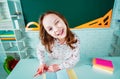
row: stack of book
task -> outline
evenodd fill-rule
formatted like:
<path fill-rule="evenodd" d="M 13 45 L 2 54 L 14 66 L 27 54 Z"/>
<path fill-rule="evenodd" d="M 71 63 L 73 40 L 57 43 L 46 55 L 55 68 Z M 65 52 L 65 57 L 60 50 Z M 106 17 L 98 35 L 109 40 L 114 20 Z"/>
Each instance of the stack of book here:
<path fill-rule="evenodd" d="M 9 30 L 10 31 L 0 31 L 0 40 L 5 41 L 15 41 L 16 40 L 15 37 L 14 32 Z"/>
<path fill-rule="evenodd" d="M 113 73 L 114 69 L 114 68 L 113 64 L 111 60 L 108 60 L 100 58 L 94 58 L 92 62 L 93 64 L 93 68 L 101 70 L 106 72 Z"/>

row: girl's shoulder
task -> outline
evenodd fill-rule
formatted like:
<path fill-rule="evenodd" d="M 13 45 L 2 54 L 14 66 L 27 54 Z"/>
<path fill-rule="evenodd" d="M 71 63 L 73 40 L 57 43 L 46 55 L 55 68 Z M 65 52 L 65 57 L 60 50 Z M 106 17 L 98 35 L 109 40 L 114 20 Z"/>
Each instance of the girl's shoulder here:
<path fill-rule="evenodd" d="M 40 41 L 37 46 L 37 48 L 41 49 L 45 49 L 45 46 L 40 42 L 42 41 Z"/>
<path fill-rule="evenodd" d="M 74 38 L 78 41 L 74 44 L 79 45 L 80 45 L 80 39 L 78 35 L 74 33 L 73 32 L 74 36 Z"/>
<path fill-rule="evenodd" d="M 74 38 L 78 40 L 79 41 L 80 40 L 79 36 L 75 33 L 72 34 L 74 34 Z"/>

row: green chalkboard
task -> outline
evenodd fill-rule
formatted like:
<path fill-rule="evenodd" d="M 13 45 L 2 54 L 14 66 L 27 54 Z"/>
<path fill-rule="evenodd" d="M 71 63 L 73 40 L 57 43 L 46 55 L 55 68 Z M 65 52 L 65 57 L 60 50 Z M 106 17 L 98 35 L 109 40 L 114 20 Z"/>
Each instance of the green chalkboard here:
<path fill-rule="evenodd" d="M 114 4 L 114 0 L 21 0 L 21 3 L 24 17 L 25 21 L 25 25 L 26 24 L 29 22 L 33 21 L 38 22 L 38 19 L 41 14 L 46 11 L 50 10 L 54 10 L 59 12 L 65 16 L 68 21 L 69 24 L 71 28 L 82 24 L 96 19 L 105 15 L 108 11 L 112 9 Z"/>

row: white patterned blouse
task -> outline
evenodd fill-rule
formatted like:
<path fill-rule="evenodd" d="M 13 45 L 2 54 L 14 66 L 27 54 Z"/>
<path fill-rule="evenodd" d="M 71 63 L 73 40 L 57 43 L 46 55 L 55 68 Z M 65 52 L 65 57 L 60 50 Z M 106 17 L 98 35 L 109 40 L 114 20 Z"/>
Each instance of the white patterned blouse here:
<path fill-rule="evenodd" d="M 72 45 L 75 46 L 75 49 L 71 49 L 65 42 L 62 44 L 60 44 L 58 40 L 55 40 L 52 50 L 52 53 L 48 53 L 46 54 L 47 51 L 46 51 L 44 46 L 40 43 L 37 48 L 37 56 L 40 62 L 40 64 L 49 64 L 47 63 L 52 64 L 59 64 L 60 69 L 65 69 L 74 67 L 79 60 L 80 58 L 80 43 L 79 39 L 75 34 L 75 39 L 76 37 L 77 41 L 75 44 Z"/>

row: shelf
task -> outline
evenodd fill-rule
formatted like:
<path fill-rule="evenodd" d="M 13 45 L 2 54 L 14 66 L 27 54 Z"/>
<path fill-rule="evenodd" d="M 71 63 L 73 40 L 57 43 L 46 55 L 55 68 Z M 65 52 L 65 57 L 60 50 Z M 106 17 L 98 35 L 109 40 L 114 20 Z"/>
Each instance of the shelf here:
<path fill-rule="evenodd" d="M 15 35 L 8 35 L 0 34 L 0 38 L 6 38 L 4 37 L 8 38 L 11 37 L 15 37 Z"/>
<path fill-rule="evenodd" d="M 4 20 L 0 20 L 0 30 L 13 30 L 13 24 L 11 20 L 10 19 L 6 19 Z"/>
<path fill-rule="evenodd" d="M 17 46 L 13 46 L 15 47 L 11 47 L 5 50 L 6 53 L 15 53 L 20 52 L 24 52 L 29 48 L 26 47 L 20 50 L 19 51 Z"/>
<path fill-rule="evenodd" d="M 17 46 L 12 46 L 14 47 L 10 47 L 4 50 L 7 52 L 11 52 L 11 51 L 15 52 L 19 51 L 18 50 Z"/>
<path fill-rule="evenodd" d="M 25 50 L 24 52 L 22 52 L 20 53 L 21 57 L 21 58 L 26 59 L 24 58 L 29 58 L 29 56 Z"/>
<path fill-rule="evenodd" d="M 4 51 L 2 45 L 0 44 L 0 53 L 3 53 L 1 51 Z"/>
<path fill-rule="evenodd" d="M 27 54 L 27 49 L 29 48 L 27 48 L 25 43 L 26 37 L 24 37 L 24 34 L 23 34 L 25 30 L 24 31 L 25 27 L 24 27 L 25 25 L 24 24 L 23 15 L 21 14 L 22 12 L 20 0 L 0 0 L 0 53 L 5 53 L 8 57 L 8 55 L 12 55 L 15 56 L 13 55 L 18 54 L 19 58 L 25 58 Z"/>
<path fill-rule="evenodd" d="M 5 50 L 6 51 L 22 51 L 25 47 L 24 41 L 18 42 L 19 41 L 15 41 L 11 42 L 10 41 L 6 42 L 2 42 L 3 47 Z"/>
<path fill-rule="evenodd" d="M 25 37 L 22 38 L 17 41 L 20 42 L 21 42 L 25 40 L 27 38 Z"/>
<path fill-rule="evenodd" d="M 22 52 L 26 51 L 28 48 L 29 47 L 25 47 L 20 51 Z"/>
<path fill-rule="evenodd" d="M 16 40 L 0 40 L 3 42 L 7 42 L 5 43 L 10 42 L 16 42 Z"/>
<path fill-rule="evenodd" d="M 22 33 L 20 30 L 1 30 L 0 33 L 0 39 L 3 41 L 7 41 L 5 42 L 9 41 L 7 42 L 12 41 L 22 41 L 26 38 L 23 38 Z"/>
<path fill-rule="evenodd" d="M 15 35 L 13 31 L 9 30 L 5 31 L 6 30 L 1 30 L 0 33 L 0 39 L 3 41 L 12 41 L 16 40 L 15 37 Z"/>
<path fill-rule="evenodd" d="M 6 37 L 4 36 L 14 35 L 14 31 L 12 30 L 1 30 L 0 33 L 1 38 L 2 36 Z"/>
<path fill-rule="evenodd" d="M 4 40 L 1 38 L 0 37 L 2 43 L 3 42 L 7 42 L 5 43 L 10 42 L 22 42 L 27 38 L 24 37 L 16 41 L 16 39 L 12 40 L 13 39 L 8 40 Z"/>

